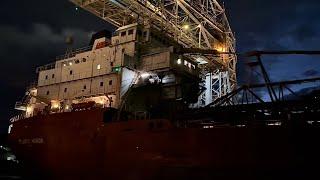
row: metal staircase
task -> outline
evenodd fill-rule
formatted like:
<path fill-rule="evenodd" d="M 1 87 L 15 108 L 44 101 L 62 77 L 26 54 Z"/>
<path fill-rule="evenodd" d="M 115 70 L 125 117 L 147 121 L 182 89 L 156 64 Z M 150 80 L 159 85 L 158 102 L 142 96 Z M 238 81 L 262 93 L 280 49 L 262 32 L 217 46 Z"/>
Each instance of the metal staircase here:
<path fill-rule="evenodd" d="M 118 122 L 120 120 L 120 116 L 123 109 L 127 100 L 127 99 L 129 96 L 133 88 L 133 87 L 139 79 L 141 74 L 140 72 L 136 72 L 135 76 L 131 82 L 128 89 L 121 98 L 120 103 L 118 109 L 118 114 L 117 118 Z"/>

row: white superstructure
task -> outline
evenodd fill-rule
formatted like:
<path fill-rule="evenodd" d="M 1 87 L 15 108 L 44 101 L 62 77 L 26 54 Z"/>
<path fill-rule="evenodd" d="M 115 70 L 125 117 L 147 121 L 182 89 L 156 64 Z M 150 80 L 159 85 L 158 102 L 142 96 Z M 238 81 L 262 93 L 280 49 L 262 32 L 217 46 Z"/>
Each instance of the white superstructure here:
<path fill-rule="evenodd" d="M 175 48 L 165 41 L 166 37 L 152 31 L 150 27 L 143 27 L 135 23 L 118 28 L 110 39 L 106 37 L 102 37 L 95 39 L 92 46 L 69 52 L 63 56 L 57 57 L 57 62 L 37 68 L 38 78 L 37 85 L 29 89 L 23 101 L 16 104 L 16 109 L 25 111 L 25 116 L 28 117 L 41 113 L 53 113 L 71 111 L 73 105 L 88 102 L 95 102 L 96 106 L 120 108 L 121 104 L 129 88 L 146 79 L 151 83 L 158 83 L 167 84 L 163 88 L 165 98 L 181 98 L 181 87 L 178 85 L 181 78 L 177 78 L 178 75 L 171 70 L 178 69 L 188 74 L 197 76 L 198 69 L 196 64 L 187 58 L 174 54 L 173 49 Z"/>

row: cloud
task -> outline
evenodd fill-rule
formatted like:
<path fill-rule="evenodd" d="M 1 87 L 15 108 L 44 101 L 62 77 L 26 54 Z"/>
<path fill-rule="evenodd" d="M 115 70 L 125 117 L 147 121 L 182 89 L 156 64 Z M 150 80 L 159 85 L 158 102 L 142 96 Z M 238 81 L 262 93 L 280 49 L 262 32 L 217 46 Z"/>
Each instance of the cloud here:
<path fill-rule="evenodd" d="M 315 76 L 319 74 L 319 71 L 313 69 L 309 69 L 311 70 L 308 70 L 302 73 L 304 74 L 301 75 L 308 77 L 310 77 Z"/>
<path fill-rule="evenodd" d="M 36 66 L 45 64 L 54 61 L 55 57 L 56 56 L 64 53 L 66 49 L 65 38 L 68 36 L 74 36 L 75 41 L 74 47 L 79 47 L 88 46 L 90 38 L 93 33 L 92 31 L 87 31 L 77 28 L 64 28 L 59 31 L 54 31 L 49 25 L 38 23 L 34 23 L 29 29 L 25 30 L 12 26 L 0 26 L 0 40 L 1 38 L 0 49 L 1 67 L 6 67 L 6 69 L 0 72 L 1 77 L 11 73 L 13 69 L 16 72 L 10 81 L 8 80 L 9 85 L 21 85 L 21 82 L 27 81 L 27 78 L 31 78 Z"/>
<path fill-rule="evenodd" d="M 19 100 L 23 96 L 25 88 L 27 85 L 36 79 L 35 68 L 40 65 L 43 65 L 47 63 L 54 62 L 56 56 L 64 53 L 66 48 L 65 42 L 65 38 L 71 35 L 74 37 L 75 41 L 74 47 L 78 47 L 87 46 L 89 43 L 90 37 L 93 32 L 84 30 L 80 28 L 64 28 L 58 31 L 53 30 L 52 26 L 42 23 L 34 23 L 28 28 L 22 29 L 18 27 L 10 25 L 0 25 L 0 66 L 2 69 L 0 72 L 1 80 L 0 78 L 1 92 L 3 96 L 0 103 L 0 121 L 7 119 L 14 114 L 14 102 Z"/>
<path fill-rule="evenodd" d="M 238 40 L 238 50 L 243 51 L 249 51 L 257 49 L 279 50 L 298 49 L 303 49 L 314 48 L 315 43 L 309 41 L 317 42 L 319 39 L 319 32 L 320 27 L 319 12 L 316 8 L 320 6 L 320 1 L 316 0 L 300 1 L 301 0 L 279 1 L 274 0 L 266 1 L 242 0 L 241 2 L 234 0 L 230 0 L 226 5 L 227 11 L 230 16 L 230 21 Z"/>
<path fill-rule="evenodd" d="M 64 41 L 67 36 L 72 36 L 76 39 L 75 44 L 77 46 L 81 45 L 85 45 L 89 40 L 93 32 L 91 31 L 85 31 L 81 29 L 73 28 L 64 28 L 59 32 L 55 32 L 49 25 L 38 23 L 34 23 L 28 31 L 24 31 L 17 27 L 11 26 L 0 26 L 0 37 L 2 41 L 0 45 L 2 48 L 11 47 L 12 45 L 16 48 L 21 48 L 25 50 L 33 50 L 33 48 L 37 48 L 42 47 L 44 50 L 50 47 L 42 45 L 64 45 Z"/>
<path fill-rule="evenodd" d="M 38 23 L 33 25 L 28 31 L 23 31 L 18 28 L 10 26 L 0 26 L 0 37 L 1 41 L 0 46 L 0 63 L 1 67 L 6 67 L 4 70 L 0 71 L 0 76 L 5 77 L 13 73 L 14 71 L 14 75 L 10 76 L 10 79 L 3 79 L 0 81 L 5 81 L 5 84 L 9 86 L 21 87 L 25 85 L 33 79 L 35 75 L 34 71 L 37 66 L 49 63 L 54 61 L 56 56 L 64 53 L 66 49 L 65 38 L 70 35 L 74 36 L 75 42 L 74 47 L 78 47 L 87 46 L 92 32 L 84 31 L 80 29 L 67 28 L 63 29 L 59 32 L 55 32 L 47 25 Z"/>
<path fill-rule="evenodd" d="M 320 34 L 320 23 L 318 7 L 320 6 L 320 1 L 316 0 L 301 1 L 297 0 L 283 1 L 277 1 L 273 0 L 267 1 L 242 0 L 242 1 L 231 0 L 226 3 L 226 8 L 232 28 L 236 33 L 238 52 L 243 53 L 248 51 L 259 50 L 319 50 Z M 263 61 L 272 81 L 299 79 L 303 78 L 303 72 L 312 69 L 320 72 L 320 62 L 303 56 L 263 56 Z M 239 58 L 238 65 L 238 74 L 239 84 L 248 82 L 250 71 L 246 69 L 243 59 Z M 260 81 L 260 77 L 256 77 L 255 81 Z"/>

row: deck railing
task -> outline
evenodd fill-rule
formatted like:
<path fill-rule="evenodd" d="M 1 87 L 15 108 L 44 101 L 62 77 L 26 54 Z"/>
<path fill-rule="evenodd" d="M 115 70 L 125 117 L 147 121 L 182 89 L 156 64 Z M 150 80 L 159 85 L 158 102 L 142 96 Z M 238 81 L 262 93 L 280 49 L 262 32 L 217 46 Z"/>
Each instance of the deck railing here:
<path fill-rule="evenodd" d="M 23 114 L 20 114 L 15 116 L 11 118 L 10 118 L 9 122 L 12 123 L 16 122 L 22 119 L 26 118 L 27 117 Z"/>
<path fill-rule="evenodd" d="M 92 45 L 90 46 L 88 46 L 76 49 L 69 52 L 63 55 L 60 55 L 56 57 L 57 62 L 59 60 L 61 60 L 69 58 L 74 57 L 78 54 L 79 54 L 83 52 L 91 51 L 93 47 Z"/>

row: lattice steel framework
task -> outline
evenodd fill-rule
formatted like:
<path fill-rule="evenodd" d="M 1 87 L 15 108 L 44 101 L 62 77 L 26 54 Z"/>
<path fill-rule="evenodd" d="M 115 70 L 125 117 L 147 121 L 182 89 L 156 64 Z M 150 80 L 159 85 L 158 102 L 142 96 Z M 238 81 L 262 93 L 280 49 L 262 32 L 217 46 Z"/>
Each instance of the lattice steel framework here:
<path fill-rule="evenodd" d="M 221 52 L 235 52 L 235 40 L 234 35 L 231 29 L 223 7 L 215 0 L 69 0 L 78 6 L 92 13 L 117 27 L 119 27 L 136 22 L 145 25 L 150 25 L 160 30 L 176 40 L 180 44 L 184 47 L 187 48 L 214 49 Z M 232 90 L 236 88 L 236 62 L 237 58 L 235 54 L 215 55 L 200 55 L 191 55 L 195 61 L 200 59 L 205 63 L 201 65 L 203 72 L 203 78 L 205 78 L 206 74 L 216 72 L 217 69 L 227 72 L 230 77 L 230 87 Z M 217 91 L 215 88 L 211 91 Z"/>
<path fill-rule="evenodd" d="M 215 101 L 215 100 L 220 98 L 228 94 L 232 91 L 231 89 L 228 72 L 229 71 L 221 72 L 218 70 L 215 72 L 206 74 L 205 80 L 202 85 L 205 89 L 204 94 L 203 92 L 199 98 L 199 102 L 190 107 L 203 107 L 208 105 Z"/>

